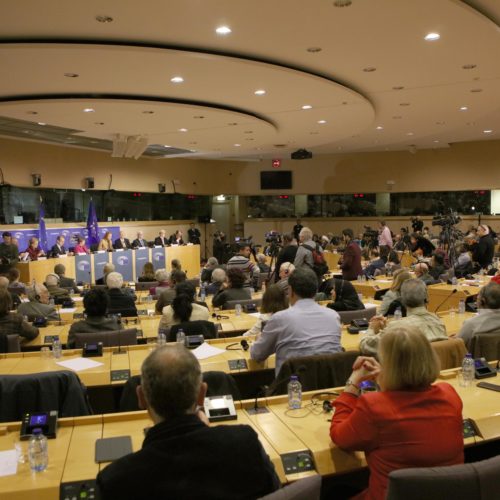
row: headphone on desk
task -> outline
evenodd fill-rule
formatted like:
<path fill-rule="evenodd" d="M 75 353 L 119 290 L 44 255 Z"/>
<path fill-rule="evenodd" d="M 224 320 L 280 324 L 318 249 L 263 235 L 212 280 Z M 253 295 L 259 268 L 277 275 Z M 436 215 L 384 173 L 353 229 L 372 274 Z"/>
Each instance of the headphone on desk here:
<path fill-rule="evenodd" d="M 330 399 L 333 399 L 330 397 L 338 397 L 340 394 L 336 392 L 333 391 L 329 392 L 322 392 L 313 394 L 311 398 L 311 402 L 313 406 L 317 405 L 321 403 L 323 411 L 326 413 L 332 412 L 333 406 Z M 323 398 L 328 397 L 328 400 Z"/>
<path fill-rule="evenodd" d="M 217 320 L 224 319 L 229 319 L 230 317 L 226 315 L 224 315 L 216 314 L 215 312 L 213 313 L 212 314 L 212 318 L 216 318 Z"/>

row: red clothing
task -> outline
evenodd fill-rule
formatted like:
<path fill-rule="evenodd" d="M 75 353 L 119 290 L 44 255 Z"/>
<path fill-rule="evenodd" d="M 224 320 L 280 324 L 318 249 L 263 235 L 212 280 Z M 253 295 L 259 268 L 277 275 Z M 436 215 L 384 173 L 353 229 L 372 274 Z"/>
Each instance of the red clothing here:
<path fill-rule="evenodd" d="M 330 434 L 332 440 L 341 448 L 351 451 L 359 450 L 365 452 L 370 472 L 369 487 L 358 497 L 367 500 L 385 500 L 389 473 L 394 470 L 412 467 L 446 466 L 463 463 L 462 402 L 455 390 L 449 384 L 440 383 L 421 391 L 392 391 L 368 393 L 358 398 L 349 393 L 343 393 L 333 403 L 335 410 L 331 425 Z"/>
<path fill-rule="evenodd" d="M 42 249 L 38 247 L 34 248 L 30 246 L 28 246 L 28 247 L 25 251 L 28 255 L 29 256 L 29 260 L 34 261 L 38 260 L 38 256 L 39 257 L 44 255 Z"/>
<path fill-rule="evenodd" d="M 77 254 L 82 254 L 84 253 L 88 254 L 89 252 L 85 245 L 86 244 L 77 244 L 74 248 L 74 253 Z"/>
<path fill-rule="evenodd" d="M 353 242 L 350 242 L 345 249 L 341 262 L 340 267 L 342 270 L 342 275 L 343 279 L 351 281 L 357 279 L 358 276 L 363 274 L 361 263 L 361 250 L 358 244 Z"/>

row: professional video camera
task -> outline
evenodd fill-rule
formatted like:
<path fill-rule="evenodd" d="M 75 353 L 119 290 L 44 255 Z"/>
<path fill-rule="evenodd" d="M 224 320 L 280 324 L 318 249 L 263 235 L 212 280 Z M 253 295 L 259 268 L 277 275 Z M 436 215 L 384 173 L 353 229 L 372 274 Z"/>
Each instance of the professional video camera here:
<path fill-rule="evenodd" d="M 266 233 L 265 234 L 265 239 L 266 243 L 270 243 L 281 244 L 282 242 L 282 235 L 276 231 L 273 230 Z"/>
<path fill-rule="evenodd" d="M 434 216 L 432 222 L 432 226 L 437 226 L 448 227 L 453 226 L 457 224 L 462 220 L 460 216 L 455 212 L 450 212 L 450 214 Z"/>

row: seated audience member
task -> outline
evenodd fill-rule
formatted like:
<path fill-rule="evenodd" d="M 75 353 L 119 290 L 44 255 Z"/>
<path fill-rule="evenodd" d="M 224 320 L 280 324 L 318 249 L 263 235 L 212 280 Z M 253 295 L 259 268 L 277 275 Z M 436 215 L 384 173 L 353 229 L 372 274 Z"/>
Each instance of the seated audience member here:
<path fill-rule="evenodd" d="M 266 262 L 266 257 L 264 254 L 260 253 L 258 254 L 257 255 L 257 264 L 260 272 L 263 273 L 267 273 L 271 270 L 269 266 Z"/>
<path fill-rule="evenodd" d="M 13 308 L 13 309 L 17 309 L 20 304 L 21 304 L 21 300 L 19 296 L 19 294 L 9 291 L 9 282 L 8 278 L 4 276 L 0 276 L 0 288 L 5 290 L 10 294 L 12 302 Z"/>
<path fill-rule="evenodd" d="M 446 334 L 446 327 L 440 318 L 433 313 L 428 312 L 426 307 L 427 295 L 427 290 L 425 284 L 421 281 L 417 279 L 410 279 L 403 282 L 400 289 L 402 305 L 406 308 L 407 316 L 397 321 L 392 321 L 387 325 L 387 318 L 379 316 L 375 316 L 370 320 L 369 327 L 364 337 L 360 342 L 360 351 L 366 355 L 376 355 L 377 350 L 380 339 L 389 331 L 393 328 L 410 326 L 418 328 L 426 337 L 430 342 L 444 340 L 448 338 Z"/>
<path fill-rule="evenodd" d="M 289 287 L 288 280 L 291 275 L 295 270 L 295 266 L 290 262 L 284 262 L 281 266 L 279 270 L 279 281 L 275 284 L 286 293 L 288 293 Z"/>
<path fill-rule="evenodd" d="M 251 299 L 251 293 L 249 288 L 244 288 L 245 280 L 245 274 L 239 269 L 232 268 L 227 270 L 226 282 L 222 285 L 217 293 L 213 296 L 212 303 L 213 307 L 225 307 L 226 302 L 236 300 L 246 300 Z"/>
<path fill-rule="evenodd" d="M 176 286 L 181 283 L 187 280 L 186 273 L 183 271 L 175 271 L 170 274 L 170 278 L 168 281 L 168 286 L 163 289 L 159 295 L 155 307 L 155 309 L 158 314 L 162 314 L 162 311 L 165 306 L 171 304 L 176 295 Z"/>
<path fill-rule="evenodd" d="M 113 251 L 113 247 L 112 234 L 109 230 L 104 235 L 104 236 L 100 241 L 97 248 L 98 251 Z"/>
<path fill-rule="evenodd" d="M 34 327 L 24 320 L 22 315 L 11 311 L 13 306 L 11 295 L 6 289 L 0 288 L 0 336 L 16 334 L 27 340 L 32 340 L 38 336 L 39 332 L 38 328 Z M 6 352 L 6 339 L 0 340 L 0 345 L 4 345 L 5 348 L 4 352 Z"/>
<path fill-rule="evenodd" d="M 467 348 L 470 350 L 472 338 L 479 333 L 496 333 L 500 332 L 500 285 L 495 282 L 491 282 L 480 290 L 477 298 L 478 310 L 478 315 L 466 320 L 463 324 L 461 329 L 457 336 L 465 342 Z"/>
<path fill-rule="evenodd" d="M 426 263 L 417 263 L 414 268 L 414 272 L 417 279 L 421 280 L 424 284 L 428 285 L 436 283 L 435 282 L 434 278 L 429 274 L 429 269 Z"/>
<path fill-rule="evenodd" d="M 343 240 L 345 247 L 344 252 L 339 262 L 339 265 L 342 271 L 342 279 L 352 281 L 362 274 L 361 257 L 361 250 L 359 245 L 353 241 L 354 235 L 352 229 L 343 229 L 342 234 Z"/>
<path fill-rule="evenodd" d="M 495 244 L 491 234 L 490 233 L 490 228 L 485 224 L 478 226 L 477 231 L 479 238 L 477 243 L 472 246 L 472 260 L 480 266 L 480 268 L 485 269 L 491 264 L 494 256 L 494 248 Z"/>
<path fill-rule="evenodd" d="M 171 264 L 171 272 L 176 271 L 182 271 L 182 265 L 180 260 L 178 259 L 172 259 Z"/>
<path fill-rule="evenodd" d="M 71 289 L 74 293 L 78 293 L 79 291 L 74 279 L 65 276 L 66 269 L 63 264 L 56 264 L 54 267 L 54 272 L 59 278 L 59 287 L 66 289 Z"/>
<path fill-rule="evenodd" d="M 150 295 L 159 296 L 163 291 L 174 288 L 175 285 L 172 284 L 170 280 L 171 274 L 165 269 L 158 269 L 155 273 L 155 279 L 158 283 L 158 285 L 154 287 L 150 288 Z"/>
<path fill-rule="evenodd" d="M 244 278 L 244 287 L 248 289 L 249 293 L 253 293 L 253 282 L 259 271 L 258 266 L 249 259 L 251 252 L 251 246 L 247 243 L 239 243 L 239 253 L 230 258 L 226 266 L 226 271 L 236 269 L 242 271 Z"/>
<path fill-rule="evenodd" d="M 209 312 L 208 308 L 195 302 L 196 288 L 192 283 L 186 281 L 179 283 L 176 287 L 176 295 L 171 304 L 164 307 L 162 313 L 162 317 L 160 321 L 160 328 L 166 328 L 176 324 L 190 321 L 209 320 Z"/>
<path fill-rule="evenodd" d="M 471 258 L 467 244 L 461 244 L 458 249 L 458 257 L 454 267 L 455 275 L 458 278 L 463 277 L 474 272 Z"/>
<path fill-rule="evenodd" d="M 18 246 L 14 243 L 14 239 L 9 231 L 4 231 L 2 234 L 2 242 L 0 242 L 0 275 L 10 270 L 19 260 L 19 251 Z"/>
<path fill-rule="evenodd" d="M 67 250 L 64 246 L 65 241 L 65 237 L 63 235 L 59 235 L 56 240 L 56 242 L 52 247 L 49 253 L 50 257 L 55 258 L 60 256 L 61 255 L 65 255 L 67 254 Z"/>
<path fill-rule="evenodd" d="M 380 315 L 385 316 L 389 309 L 392 303 L 397 300 L 400 301 L 401 297 L 400 291 L 402 284 L 407 280 L 412 278 L 409 272 L 403 269 L 399 269 L 394 272 L 393 277 L 393 281 L 391 286 L 389 290 L 383 295 L 382 302 L 377 312 Z"/>
<path fill-rule="evenodd" d="M 106 279 L 108 274 L 115 271 L 115 267 L 114 264 L 107 262 L 103 267 L 103 276 L 95 281 L 96 286 L 97 285 L 105 285 L 106 283 Z"/>
<path fill-rule="evenodd" d="M 20 271 L 16 268 L 10 268 L 7 273 L 7 277 L 9 282 L 8 284 L 8 288 L 11 293 L 20 294 L 26 294 L 26 284 L 19 282 L 20 276 Z"/>
<path fill-rule="evenodd" d="M 385 274 L 390 275 L 395 271 L 402 268 L 401 267 L 400 260 L 397 252 L 393 250 L 390 250 L 387 256 L 387 258 L 385 266 Z"/>
<path fill-rule="evenodd" d="M 222 285 L 226 279 L 226 274 L 225 270 L 220 268 L 215 268 L 211 274 L 211 283 L 205 287 L 205 291 L 206 295 L 215 295 L 220 289 Z"/>
<path fill-rule="evenodd" d="M 39 246 L 39 241 L 37 237 L 32 237 L 29 241 L 29 245 L 25 251 L 20 254 L 20 257 L 25 260 L 36 261 L 40 257 L 45 256 L 45 252 Z"/>
<path fill-rule="evenodd" d="M 211 277 L 212 273 L 215 269 L 219 267 L 219 265 L 218 260 L 214 257 L 209 257 L 206 264 L 205 265 L 202 270 L 201 273 L 200 281 L 203 283 L 210 283 L 211 281 Z"/>
<path fill-rule="evenodd" d="M 385 267 L 387 260 L 387 247 L 383 247 L 380 251 L 374 248 L 370 250 L 370 262 L 363 271 L 364 275 L 369 278 L 374 276 L 376 270 L 379 270 L 381 274 L 385 273 Z M 380 254 L 384 249 L 385 257 Z"/>
<path fill-rule="evenodd" d="M 435 281 L 439 281 L 442 274 L 446 273 L 447 268 L 446 268 L 443 254 L 437 252 L 433 254 L 430 265 L 429 273 Z"/>
<path fill-rule="evenodd" d="M 155 246 L 167 246 L 169 243 L 168 238 L 166 238 L 166 234 L 165 230 L 160 230 L 159 232 L 159 236 L 155 238 L 154 243 Z"/>
<path fill-rule="evenodd" d="M 140 231 L 137 233 L 137 237 L 132 243 L 132 248 L 144 248 L 148 246 L 148 242 L 143 238 L 143 233 L 144 232 Z"/>
<path fill-rule="evenodd" d="M 244 336 L 257 335 L 261 333 L 263 325 L 271 318 L 274 313 L 287 309 L 289 306 L 288 297 L 284 290 L 276 284 L 269 286 L 264 293 L 262 299 L 262 303 L 260 307 L 260 314 L 256 323 L 248 331 L 243 334 Z"/>
<path fill-rule="evenodd" d="M 351 282 L 347 280 L 334 278 L 331 282 L 331 294 L 332 302 L 326 304 L 328 308 L 338 311 L 352 311 L 365 309 L 364 305 L 359 298 L 358 294 Z"/>
<path fill-rule="evenodd" d="M 59 277 L 56 273 L 51 273 L 46 276 L 45 283 L 48 290 L 51 298 L 54 298 L 57 303 L 61 303 L 64 300 L 70 298 L 70 292 L 66 289 L 60 287 L 59 281 Z"/>
<path fill-rule="evenodd" d="M 423 236 L 413 233 L 410 238 L 411 251 L 415 257 L 430 257 L 434 251 L 435 247 L 430 240 Z"/>
<path fill-rule="evenodd" d="M 88 333 L 119 330 L 123 327 L 116 317 L 117 316 L 106 317 L 106 313 L 109 305 L 109 297 L 106 290 L 96 288 L 91 290 L 84 296 L 83 303 L 84 307 L 85 319 L 76 322 L 71 325 L 69 332 L 67 347 L 73 349 L 75 341 L 75 333 Z"/>
<path fill-rule="evenodd" d="M 125 231 L 121 230 L 119 238 L 115 240 L 113 245 L 115 249 L 128 249 L 132 248 L 132 246 L 130 242 L 130 240 L 125 237 Z"/>
<path fill-rule="evenodd" d="M 279 270 L 281 269 L 281 265 L 286 262 L 293 263 L 298 249 L 297 242 L 294 238 L 293 233 L 284 233 L 282 238 L 283 242 L 283 247 L 279 253 L 276 260 L 275 269 L 275 279 L 276 283 L 279 279 Z"/>
<path fill-rule="evenodd" d="M 80 236 L 78 237 L 77 238 L 77 243 L 75 247 L 74 248 L 74 252 L 76 255 L 81 254 L 89 254 L 90 252 L 87 248 L 85 244 L 85 238 L 84 238 Z"/>
<path fill-rule="evenodd" d="M 348 451 L 364 451 L 370 472 L 369 488 L 355 498 L 382 500 L 386 498 L 389 473 L 395 470 L 416 467 L 430 467 L 445 466 L 463 463 L 462 401 L 451 385 L 443 382 L 432 385 L 439 373 L 439 361 L 434 351 L 421 331 L 399 323 L 381 339 L 378 352 L 380 365 L 374 358 L 358 357 L 353 366 L 353 371 L 346 384 L 345 390 L 332 404 L 334 409 L 330 431 L 331 440 L 339 447 Z M 376 380 L 380 387 L 380 392 L 360 393 L 359 384 L 366 380 Z"/>
<path fill-rule="evenodd" d="M 169 242 L 170 245 L 184 245 L 184 242 L 182 238 L 182 231 L 180 230 L 176 230 L 176 232 L 170 237 Z"/>
<path fill-rule="evenodd" d="M 276 374 L 278 374 L 281 366 L 287 359 L 312 355 L 341 352 L 342 348 L 340 343 L 341 333 L 340 317 L 337 312 L 317 304 L 314 300 L 317 290 L 318 282 L 316 274 L 309 268 L 296 269 L 289 279 L 289 300 L 292 307 L 274 314 L 266 324 L 259 338 L 252 346 L 250 352 L 251 358 L 257 361 L 263 361 L 276 352 Z"/>
<path fill-rule="evenodd" d="M 137 316 L 137 310 L 135 305 L 134 298 L 130 293 L 126 293 L 122 288 L 123 284 L 123 278 L 121 274 L 117 272 L 111 272 L 106 276 L 107 292 L 109 297 L 108 312 L 110 314 L 119 314 L 123 317 Z"/>
<path fill-rule="evenodd" d="M 150 262 L 146 262 L 143 267 L 142 273 L 140 277 L 138 279 L 139 282 L 152 282 L 156 281 L 155 273 L 153 264 Z"/>
<path fill-rule="evenodd" d="M 27 316 L 29 321 L 32 321 L 36 318 L 43 318 L 49 320 L 58 320 L 59 316 L 54 306 L 49 304 L 50 296 L 48 289 L 44 285 L 38 284 L 33 284 L 26 289 L 27 295 L 29 302 L 23 302 L 18 307 L 18 313 L 23 316 Z"/>
<path fill-rule="evenodd" d="M 154 426 L 148 430 L 140 451 L 118 459 L 103 469 L 97 476 L 97 488 L 102 500 L 121 499 L 125 500 L 170 498 L 175 499 L 203 498 L 207 500 L 219 500 L 223 498 L 242 499 L 260 498 L 279 488 L 279 479 L 254 430 L 247 425 L 229 425 L 209 426 L 206 416 L 199 408 L 203 406 L 207 388 L 202 379 L 199 362 L 189 350 L 179 346 L 164 346 L 153 351 L 141 366 L 141 384 L 137 389 L 140 405 L 147 409 Z"/>

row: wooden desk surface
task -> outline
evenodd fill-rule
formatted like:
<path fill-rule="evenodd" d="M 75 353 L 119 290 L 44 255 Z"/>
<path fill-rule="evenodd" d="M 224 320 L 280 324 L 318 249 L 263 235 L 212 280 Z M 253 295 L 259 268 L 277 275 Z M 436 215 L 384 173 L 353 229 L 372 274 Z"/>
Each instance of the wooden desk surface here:
<path fill-rule="evenodd" d="M 389 289 L 392 285 L 392 280 L 386 279 L 376 279 L 374 280 L 368 280 L 364 282 L 353 281 L 351 282 L 353 286 L 357 292 L 363 294 L 363 297 L 372 298 L 374 297 L 377 291 L 385 290 Z"/>

